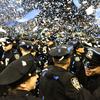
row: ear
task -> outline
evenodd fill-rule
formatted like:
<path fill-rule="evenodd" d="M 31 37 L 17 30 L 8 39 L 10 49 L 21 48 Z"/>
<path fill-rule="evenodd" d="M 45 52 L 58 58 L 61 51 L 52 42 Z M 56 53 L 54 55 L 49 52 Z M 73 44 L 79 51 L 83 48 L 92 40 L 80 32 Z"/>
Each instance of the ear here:
<path fill-rule="evenodd" d="M 69 64 L 70 64 L 71 58 L 68 58 L 66 63 Z"/>
<path fill-rule="evenodd" d="M 23 84 L 20 84 L 21 89 L 22 88 L 26 88 L 27 87 L 25 83 L 21 83 Z"/>

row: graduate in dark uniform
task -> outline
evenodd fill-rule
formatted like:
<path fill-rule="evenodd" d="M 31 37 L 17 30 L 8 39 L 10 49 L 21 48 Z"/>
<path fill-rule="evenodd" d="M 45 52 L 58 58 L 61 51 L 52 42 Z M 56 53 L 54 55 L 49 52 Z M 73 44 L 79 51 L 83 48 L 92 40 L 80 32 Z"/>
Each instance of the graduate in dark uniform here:
<path fill-rule="evenodd" d="M 73 63 L 72 61 L 72 67 L 70 68 L 71 72 L 76 74 L 77 72 L 80 68 L 81 66 L 82 68 L 82 60 L 84 59 L 83 55 L 84 57 L 83 53 L 84 55 L 85 51 L 83 45 L 78 42 L 73 48 L 73 52 L 72 59 Z"/>
<path fill-rule="evenodd" d="M 87 85 L 86 88 L 91 91 L 92 94 L 93 92 L 98 90 L 99 92 L 98 93 L 99 95 L 98 96 L 100 97 L 100 89 L 97 88 L 100 88 L 100 48 L 88 48 L 88 53 L 87 51 L 86 56 L 88 60 L 88 64 L 87 65 L 89 66 L 85 66 L 85 71 L 87 78 L 87 82 L 86 80 Z M 97 92 L 96 93 L 97 95 Z"/>
<path fill-rule="evenodd" d="M 14 52 L 13 47 L 13 43 L 11 39 L 7 37 L 5 37 L 5 41 L 2 42 L 2 46 L 4 51 L 1 59 L 0 63 L 3 67 L 3 64 L 5 66 L 2 70 L 9 64 L 15 60 L 17 59 Z"/>
<path fill-rule="evenodd" d="M 21 54 L 21 56 L 27 55 L 27 54 L 31 53 L 32 49 L 32 45 L 30 41 L 27 41 L 24 40 L 20 41 L 19 47 Z"/>
<path fill-rule="evenodd" d="M 38 75 L 36 73 L 36 63 L 35 63 L 33 55 L 30 53 L 28 53 L 24 55 L 17 60 L 14 61 L 7 66 L 0 74 L 0 87 L 8 88 L 6 89 L 8 90 L 6 94 L 8 95 L 2 96 L 1 95 L 0 100 L 39 100 L 38 98 L 34 96 L 35 95 L 30 92 L 36 88 L 36 84 L 38 77 Z"/>
<path fill-rule="evenodd" d="M 70 70 L 71 73 L 75 74 L 79 81 L 82 85 L 86 85 L 86 78 L 84 66 L 84 62 L 86 49 L 85 48 L 81 43 L 77 42 L 77 44 L 75 44 L 73 51 L 72 60 Z"/>
<path fill-rule="evenodd" d="M 68 72 L 69 66 L 70 68 L 71 57 L 70 52 L 68 52 L 67 48 L 64 46 L 59 46 L 52 48 L 49 54 L 53 57 L 54 65 L 55 66 L 50 67 L 48 70 L 43 72 L 41 77 L 40 80 L 40 96 L 42 99 L 43 100 L 94 100 L 94 99 L 90 93 L 89 91 L 88 91 L 84 88 L 83 87 L 79 82 L 78 80 L 72 73 Z"/>

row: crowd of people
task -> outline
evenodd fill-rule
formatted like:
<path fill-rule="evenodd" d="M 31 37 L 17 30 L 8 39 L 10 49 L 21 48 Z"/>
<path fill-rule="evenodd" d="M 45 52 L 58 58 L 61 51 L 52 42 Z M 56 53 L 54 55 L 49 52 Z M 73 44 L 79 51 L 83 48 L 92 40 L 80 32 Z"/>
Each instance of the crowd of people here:
<path fill-rule="evenodd" d="M 20 23 L 14 26 L 13 25 L 8 28 L 14 28 L 6 32 L 6 34 L 0 35 L 0 100 L 100 100 L 100 36 L 99 38 L 100 27 L 95 24 L 95 14 L 96 8 L 100 8 L 100 4 L 99 0 L 79 0 L 80 7 L 77 7 L 74 2 L 74 0 L 51 0 L 53 1 L 47 0 L 5 0 L 0 2 L 0 7 L 1 5 L 0 11 L 1 15 L 0 16 L 0 26 L 5 27 L 6 22 L 14 21 L 24 16 L 28 12 L 35 8 L 40 10 L 40 14 L 36 17 L 24 23 Z M 95 10 L 92 14 L 88 14 L 87 9 L 92 6 Z"/>
<path fill-rule="evenodd" d="M 10 28 L 12 25 L 12 27 L 14 26 L 13 23 L 14 22 L 19 19 L 24 17 L 26 13 L 27 13 L 33 9 L 40 9 L 41 13 L 35 18 L 27 22 L 23 23 L 18 23 L 18 26 L 15 27 L 21 26 L 20 29 L 20 33 L 22 28 L 24 32 L 28 31 L 28 33 L 33 33 L 33 28 L 36 26 L 38 27 L 38 31 L 45 28 L 50 28 L 48 29 L 54 32 L 54 33 L 70 31 L 74 32 L 75 31 L 81 31 L 86 32 L 91 34 L 96 33 L 99 31 L 98 24 L 95 23 L 96 19 L 95 13 L 96 11 L 97 8 L 98 10 L 100 3 L 99 5 L 99 0 L 93 1 L 95 0 L 89 0 L 83 1 L 85 0 L 79 0 L 80 6 L 81 4 L 80 8 L 76 8 L 78 7 L 74 4 L 74 0 L 61 0 L 55 1 L 57 0 L 52 0 L 52 2 L 48 0 L 40 0 L 42 1 L 36 0 L 19 0 L 20 3 L 16 3 L 18 2 L 14 0 L 7 0 L 3 1 L 0 1 L 1 6 L 0 11 L 1 15 L 0 16 L 1 17 L 0 20 L 1 25 L 6 25 L 11 22 L 12 22 Z M 95 12 L 89 15 L 88 15 L 86 11 L 86 10 L 93 5 L 94 11 Z M 35 22 L 36 24 L 34 27 L 33 23 Z"/>
<path fill-rule="evenodd" d="M 92 46 L 87 44 L 86 42 L 83 42 L 76 38 L 76 41 L 75 39 L 67 36 L 65 42 L 59 43 L 59 38 L 61 37 L 54 37 L 53 34 L 48 34 L 46 38 L 46 35 L 44 40 L 43 38 L 38 39 L 35 37 L 14 37 L 16 38 L 10 37 L 6 37 L 0 38 L 0 91 L 0 100 L 13 100 L 13 98 L 16 100 L 39 100 L 67 100 L 65 99 L 72 100 L 99 100 L 100 96 L 100 48 L 98 47 L 99 43 L 100 42 L 97 42 L 94 47 L 94 41 L 92 45 Z"/>

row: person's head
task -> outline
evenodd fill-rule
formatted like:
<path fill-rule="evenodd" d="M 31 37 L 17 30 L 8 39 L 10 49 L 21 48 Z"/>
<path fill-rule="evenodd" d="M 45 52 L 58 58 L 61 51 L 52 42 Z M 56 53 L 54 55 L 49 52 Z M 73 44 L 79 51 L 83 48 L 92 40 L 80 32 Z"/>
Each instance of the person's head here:
<path fill-rule="evenodd" d="M 100 66 L 100 48 L 88 48 L 86 55 L 86 57 L 90 63 L 90 66 Z"/>
<path fill-rule="evenodd" d="M 81 54 L 85 52 L 83 47 L 80 47 L 76 49 L 76 52 Z"/>
<path fill-rule="evenodd" d="M 38 74 L 34 73 L 36 74 L 30 75 L 29 74 L 30 78 L 28 78 L 28 79 L 17 86 L 18 89 L 21 89 L 29 91 L 34 90 L 36 88 L 36 84 L 39 77 Z"/>
<path fill-rule="evenodd" d="M 13 43 L 11 39 L 8 38 L 7 37 L 3 43 L 2 41 L 2 45 L 3 49 L 5 52 L 11 50 L 13 47 Z"/>
<path fill-rule="evenodd" d="M 32 55 L 26 55 L 28 56 L 24 56 L 13 62 L 6 67 L 8 68 L 5 68 L 3 72 L 0 73 L 0 85 L 3 86 L 8 86 L 12 89 L 19 89 L 29 91 L 33 89 L 35 89 L 38 76 L 36 73 L 36 62 L 35 64 L 34 59 Z"/>
<path fill-rule="evenodd" d="M 66 70 L 69 66 L 71 61 L 71 57 L 70 52 L 69 52 L 67 47 L 63 46 L 59 46 L 51 48 L 51 50 L 49 54 L 52 56 L 55 66 L 56 65 L 63 67 L 64 67 L 64 65 Z"/>
<path fill-rule="evenodd" d="M 100 48 L 88 48 L 88 50 L 86 54 L 86 57 L 89 63 L 87 67 L 86 65 L 85 72 L 87 76 L 89 76 L 96 75 L 94 74 L 100 72 L 99 70 L 100 68 L 99 69 L 100 65 Z"/>
<path fill-rule="evenodd" d="M 85 51 L 83 45 L 79 43 L 78 42 L 75 48 L 76 53 L 81 55 L 81 54 L 85 53 Z"/>
<path fill-rule="evenodd" d="M 19 47 L 22 54 L 23 55 L 24 55 L 31 52 L 32 48 L 32 45 L 30 41 L 21 41 Z"/>

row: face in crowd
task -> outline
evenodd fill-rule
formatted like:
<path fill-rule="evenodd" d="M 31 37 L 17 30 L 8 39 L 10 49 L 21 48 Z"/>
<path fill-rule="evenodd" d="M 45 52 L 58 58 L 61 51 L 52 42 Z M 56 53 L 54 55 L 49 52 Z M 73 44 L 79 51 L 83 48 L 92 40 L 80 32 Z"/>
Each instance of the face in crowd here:
<path fill-rule="evenodd" d="M 9 43 L 11 44 L 8 44 L 2 43 L 3 47 L 3 49 L 5 52 L 11 50 L 13 46 L 13 44 Z"/>

